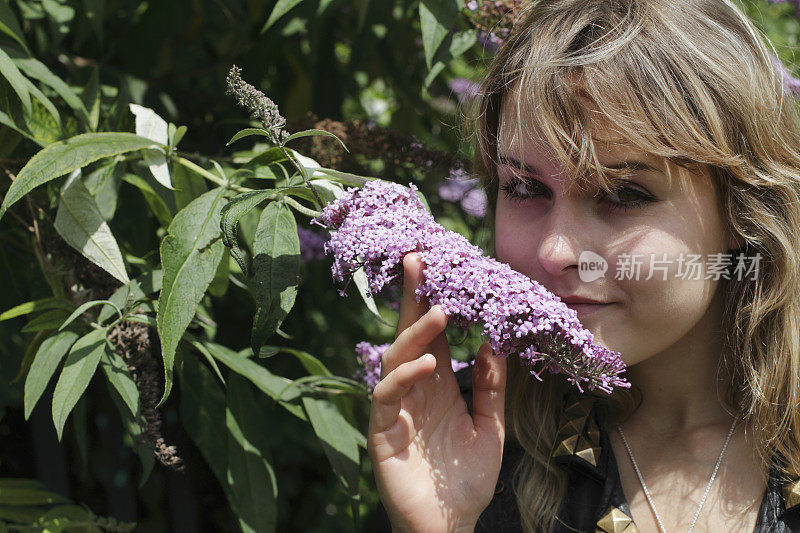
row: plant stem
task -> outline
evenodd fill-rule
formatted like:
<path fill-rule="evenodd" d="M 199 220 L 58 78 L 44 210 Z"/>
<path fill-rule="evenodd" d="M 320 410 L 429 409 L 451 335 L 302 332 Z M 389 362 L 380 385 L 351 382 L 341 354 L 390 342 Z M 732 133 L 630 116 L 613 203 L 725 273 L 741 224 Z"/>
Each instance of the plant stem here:
<path fill-rule="evenodd" d="M 250 188 L 239 186 L 240 185 L 231 184 L 189 160 L 183 157 L 175 157 L 173 160 L 177 163 L 196 173 L 219 186 L 226 187 L 237 192 L 250 192 L 254 190 Z"/>

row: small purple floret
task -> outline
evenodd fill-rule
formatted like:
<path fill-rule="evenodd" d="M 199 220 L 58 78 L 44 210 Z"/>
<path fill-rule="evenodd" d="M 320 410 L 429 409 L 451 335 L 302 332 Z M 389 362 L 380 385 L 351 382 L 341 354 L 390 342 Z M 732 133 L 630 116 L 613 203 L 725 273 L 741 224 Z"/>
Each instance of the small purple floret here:
<path fill-rule="evenodd" d="M 327 205 L 315 222 L 326 226 L 333 235 L 324 248 L 334 256 L 332 272 L 335 279 L 342 280 L 364 266 L 370 290 L 375 295 L 402 275 L 402 259 L 408 253 L 417 251 L 424 265 L 424 280 L 416 290 L 417 301 L 426 298 L 430 305 L 440 305 L 453 322 L 463 328 L 481 322 L 496 357 L 518 355 L 521 364 L 527 364 L 536 378 L 546 369 L 552 373 L 563 373 L 580 391 L 598 389 L 611 393 L 613 386 L 630 387 L 629 383 L 619 375 L 626 369 L 620 354 L 593 342 L 593 334 L 582 327 L 575 312 L 536 281 L 489 257 L 461 235 L 447 230 L 433 219 L 417 196 L 414 184 L 408 188 L 389 182 L 376 180 L 366 183 L 362 189 L 350 188 L 335 201 Z"/>

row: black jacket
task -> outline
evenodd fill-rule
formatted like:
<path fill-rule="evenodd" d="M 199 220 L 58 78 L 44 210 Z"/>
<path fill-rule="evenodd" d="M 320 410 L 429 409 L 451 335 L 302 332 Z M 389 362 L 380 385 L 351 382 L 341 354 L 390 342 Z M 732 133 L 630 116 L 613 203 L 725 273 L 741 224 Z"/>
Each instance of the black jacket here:
<path fill-rule="evenodd" d="M 554 460 L 568 472 L 569 483 L 559 516 L 563 523 L 556 528 L 555 533 L 579 532 L 637 533 L 637 528 L 630 518 L 630 510 L 623 494 L 616 461 L 608 434 L 599 422 L 601 414 L 594 406 L 590 398 L 577 395 L 568 400 L 559 434 L 559 447 L 554 453 Z M 516 441 L 506 440 L 501 468 L 494 497 L 482 514 L 476 528 L 476 532 L 513 533 L 522 532 L 519 512 L 513 490 L 511 476 L 524 451 Z M 800 532 L 800 480 L 781 486 L 775 480 L 775 472 L 771 470 L 767 489 L 761 503 L 754 533 L 775 533 Z M 462 394 L 471 413 L 472 404 L 471 366 L 456 373 Z M 377 532 L 392 531 L 384 508 L 380 503 L 374 517 L 371 530 Z"/>

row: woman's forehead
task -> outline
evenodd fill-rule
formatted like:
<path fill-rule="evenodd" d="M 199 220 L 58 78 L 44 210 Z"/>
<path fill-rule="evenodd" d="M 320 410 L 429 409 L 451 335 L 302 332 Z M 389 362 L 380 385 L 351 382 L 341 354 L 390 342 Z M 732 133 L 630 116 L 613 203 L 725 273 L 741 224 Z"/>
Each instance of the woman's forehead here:
<path fill-rule="evenodd" d="M 509 158 L 523 163 L 530 157 L 555 159 L 555 151 L 541 128 L 541 111 L 537 113 L 536 106 L 531 102 L 525 100 L 520 104 L 519 82 L 507 92 L 504 98 L 498 125 L 498 155 L 501 160 Z M 630 159 L 634 159 L 665 170 L 668 164 L 665 158 L 648 152 L 636 146 L 620 132 L 613 122 L 577 84 L 575 90 L 579 107 L 576 111 L 581 116 L 567 117 L 568 121 L 581 121 L 587 136 L 576 141 L 585 142 L 589 139 L 600 163 L 605 164 Z"/>

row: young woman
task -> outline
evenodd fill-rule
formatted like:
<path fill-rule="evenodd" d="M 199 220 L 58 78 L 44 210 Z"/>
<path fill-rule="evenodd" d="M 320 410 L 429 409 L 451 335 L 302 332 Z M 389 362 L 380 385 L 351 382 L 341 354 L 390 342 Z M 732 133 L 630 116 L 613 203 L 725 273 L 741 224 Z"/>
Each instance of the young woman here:
<path fill-rule="evenodd" d="M 383 356 L 381 381 L 374 389 L 368 443 L 382 504 L 394 531 L 627 531 L 800 531 L 800 205 L 800 124 L 794 102 L 784 93 L 774 57 L 748 18 L 730 0 L 534 0 L 491 65 L 476 106 L 476 162 L 489 199 L 496 257 L 561 296 L 600 343 L 623 354 L 631 389 L 581 394 L 560 375 L 543 374 L 540 382 L 523 366 L 493 357 L 487 343 L 479 349 L 472 375 L 472 397 L 463 398 L 450 364 L 443 311 L 413 299 L 423 269 L 416 254 L 406 256 L 404 290 L 397 338 Z M 608 267 L 603 275 L 589 280 L 580 266 L 586 256 Z"/>

